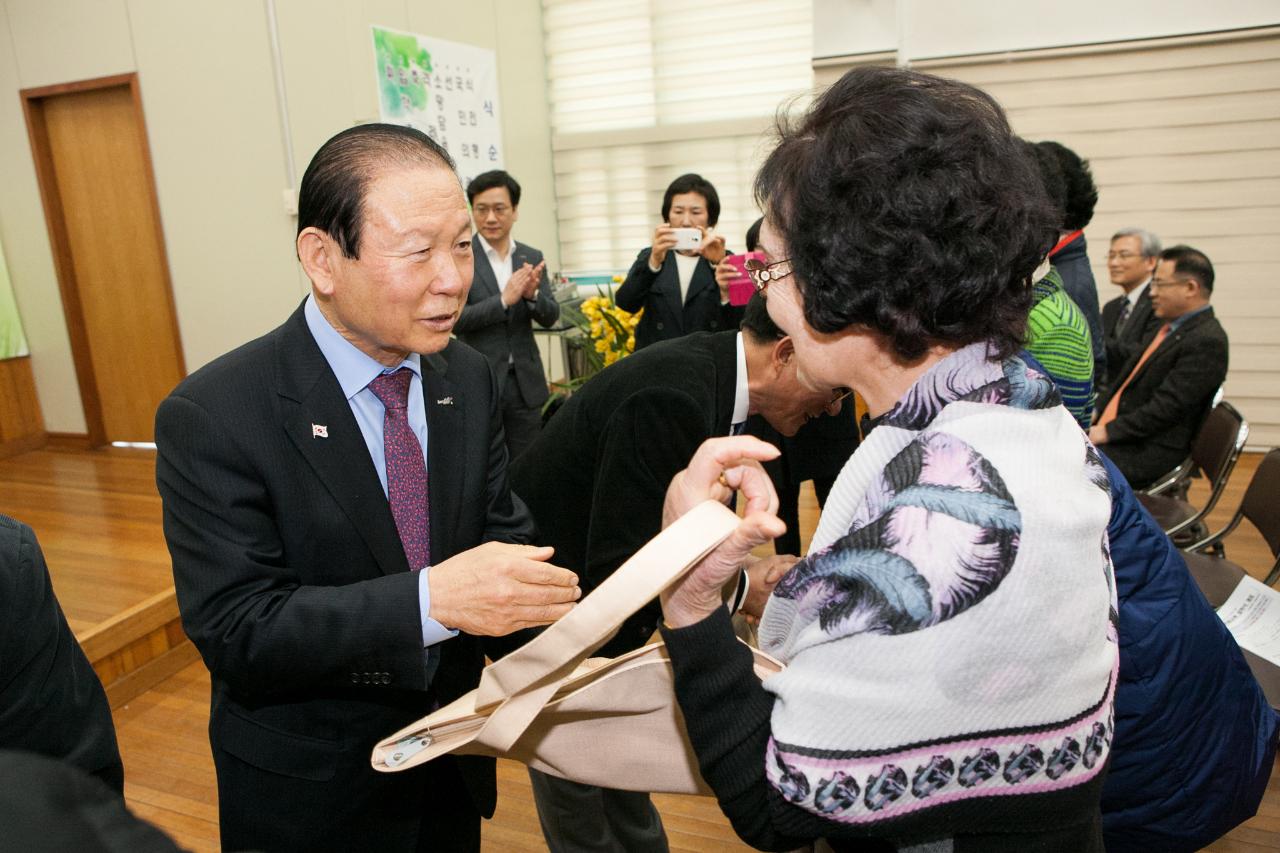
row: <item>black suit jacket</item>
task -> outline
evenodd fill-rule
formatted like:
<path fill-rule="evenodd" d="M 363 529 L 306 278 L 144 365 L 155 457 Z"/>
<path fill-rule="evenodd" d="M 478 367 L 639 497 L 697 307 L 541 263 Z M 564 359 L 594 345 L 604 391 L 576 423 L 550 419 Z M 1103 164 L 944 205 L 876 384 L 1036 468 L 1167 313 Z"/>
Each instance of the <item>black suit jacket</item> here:
<path fill-rule="evenodd" d="M 70 764 L 103 780 L 119 795 L 123 793 L 123 770 L 110 710 L 103 687 L 74 636 L 57 601 L 41 549 L 30 526 L 0 514 L 0 749 L 31 751 Z"/>
<path fill-rule="evenodd" d="M 184 853 L 164 832 L 129 812 L 118 786 L 114 790 L 69 764 L 32 753 L 0 749 L 0 850 L 32 853 Z"/>
<path fill-rule="evenodd" d="M 618 361 L 585 383 L 549 420 L 532 446 L 512 464 L 512 487 L 528 505 L 538 525 L 540 543 L 556 547 L 556 563 L 577 572 L 585 596 L 661 529 L 662 504 L 670 481 L 705 439 L 729 434 L 736 387 L 736 333 L 696 334 L 659 344 Z M 631 618 L 599 654 L 613 656 L 643 644 L 655 629 L 661 613 L 655 601 Z"/>
<path fill-rule="evenodd" d="M 1099 398 L 1117 386 L 1127 374 L 1126 366 L 1135 353 L 1140 355 L 1149 339 L 1163 323 L 1154 313 L 1148 285 L 1136 302 L 1123 327 L 1117 328 L 1120 314 L 1127 298 L 1125 294 L 1107 302 L 1102 311 L 1102 316 L 1106 354 L 1106 374 L 1096 382 Z"/>
<path fill-rule="evenodd" d="M 676 338 L 693 332 L 708 331 L 736 330 L 742 319 L 744 308 L 721 303 L 713 265 L 703 258 L 699 258 L 689 285 L 686 299 L 682 303 L 675 250 L 668 252 L 659 271 L 654 274 L 648 265 L 651 248 L 646 246 L 640 253 L 615 295 L 616 305 L 633 313 L 643 308 L 645 312 L 635 330 L 636 350 L 641 349 L 657 342 Z"/>
<path fill-rule="evenodd" d="M 183 624 L 212 673 L 210 736 L 218 777 L 223 845 L 228 849 L 414 849 L 420 832 L 435 834 L 434 822 L 449 819 L 439 787 L 465 788 L 476 813 L 491 815 L 495 798 L 492 760 L 452 757 L 409 773 L 384 775 L 371 771 L 369 754 L 374 742 L 477 685 L 485 651 L 477 638 L 461 635 L 423 651 L 416 575 L 410 572 L 386 498 L 353 413 L 299 309 L 280 328 L 210 363 L 182 382 L 160 407 L 156 418 L 157 477 Z M 422 360 L 427 420 L 431 550 L 433 564 L 488 540 L 527 541 L 533 532 L 526 509 L 508 492 L 497 383 L 485 358 L 457 341 Z"/>
<path fill-rule="evenodd" d="M 553 296 L 548 275 L 544 269 L 535 301 L 520 300 L 508 308 L 501 303 L 501 292 L 488 258 L 476 241 L 473 254 L 474 278 L 466 303 L 455 327 L 457 337 L 486 356 L 496 371 L 500 392 L 508 376 L 508 358 L 512 358 L 517 383 L 524 403 L 531 407 L 541 406 L 548 396 L 547 382 L 531 325 L 532 319 L 549 328 L 559 318 L 560 308 Z M 515 241 L 512 251 L 513 270 L 518 270 L 526 263 L 535 266 L 543 260 L 543 254 L 538 250 Z"/>
<path fill-rule="evenodd" d="M 1185 460 L 1218 388 L 1225 382 L 1228 365 L 1228 340 L 1211 307 L 1187 320 L 1176 330 L 1171 332 L 1134 376 L 1121 394 L 1116 419 L 1107 425 L 1108 442 L 1101 448 L 1116 464 L 1135 488 L 1144 487 Z M 1111 397 L 1134 369 L 1154 332 L 1129 359 L 1117 379 L 1117 388 L 1098 398 L 1098 411 L 1104 411 Z"/>

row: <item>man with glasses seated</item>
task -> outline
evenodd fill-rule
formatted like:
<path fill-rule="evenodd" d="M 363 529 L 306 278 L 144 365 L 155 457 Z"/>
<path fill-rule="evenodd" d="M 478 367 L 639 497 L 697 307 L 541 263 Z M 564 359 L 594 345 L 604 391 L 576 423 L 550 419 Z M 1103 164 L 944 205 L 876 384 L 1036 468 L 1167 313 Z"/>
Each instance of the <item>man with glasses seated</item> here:
<path fill-rule="evenodd" d="M 1123 294 L 1108 302 L 1101 308 L 1106 355 L 1104 372 L 1095 377 L 1095 388 L 1100 397 L 1126 375 L 1121 372 L 1135 351 L 1141 351 L 1142 342 L 1159 327 L 1160 322 L 1153 314 L 1148 285 L 1154 273 L 1161 250 L 1161 243 L 1157 236 L 1146 230 L 1131 227 L 1118 230 L 1112 238 L 1106 261 L 1111 282 L 1124 290 Z"/>
<path fill-rule="evenodd" d="M 1228 338 L 1209 304 L 1214 284 L 1214 269 L 1206 255 L 1191 247 L 1180 245 L 1162 251 L 1149 291 L 1153 314 L 1159 324 L 1121 368 L 1116 386 L 1098 397 L 1099 414 L 1088 435 L 1113 460 L 1135 489 L 1144 488 L 1185 460 L 1216 392 L 1226 378 L 1228 363 Z"/>

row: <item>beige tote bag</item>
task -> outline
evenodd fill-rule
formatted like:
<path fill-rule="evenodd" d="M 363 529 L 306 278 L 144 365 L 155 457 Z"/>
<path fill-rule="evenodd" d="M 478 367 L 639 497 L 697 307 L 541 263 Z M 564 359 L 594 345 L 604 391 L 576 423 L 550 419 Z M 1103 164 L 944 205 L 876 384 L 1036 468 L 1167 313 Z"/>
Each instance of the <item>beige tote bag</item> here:
<path fill-rule="evenodd" d="M 664 590 L 728 537 L 740 519 L 722 504 L 709 500 L 691 510 L 649 542 L 565 616 L 521 648 L 485 668 L 478 688 L 376 744 L 371 757 L 374 769 L 385 772 L 404 770 L 450 752 L 512 758 L 555 776 L 589 784 L 637 791 L 709 793 L 699 773 L 672 688 L 672 673 L 665 647 L 659 642 L 613 659 L 587 659 L 590 653 L 605 643 L 629 616 Z M 762 678 L 781 670 L 781 663 L 753 648 L 756 673 Z"/>

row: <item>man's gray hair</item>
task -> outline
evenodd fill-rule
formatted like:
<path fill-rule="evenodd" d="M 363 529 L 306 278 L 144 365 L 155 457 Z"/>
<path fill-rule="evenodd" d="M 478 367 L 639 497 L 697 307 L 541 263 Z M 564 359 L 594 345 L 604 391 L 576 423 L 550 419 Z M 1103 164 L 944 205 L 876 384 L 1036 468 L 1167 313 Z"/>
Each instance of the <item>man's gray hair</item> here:
<path fill-rule="evenodd" d="M 1128 227 L 1117 230 L 1111 239 L 1113 243 L 1117 239 L 1130 236 L 1139 238 L 1141 254 L 1147 258 L 1157 258 L 1162 250 L 1161 241 L 1156 235 L 1144 229 L 1136 227 Z"/>

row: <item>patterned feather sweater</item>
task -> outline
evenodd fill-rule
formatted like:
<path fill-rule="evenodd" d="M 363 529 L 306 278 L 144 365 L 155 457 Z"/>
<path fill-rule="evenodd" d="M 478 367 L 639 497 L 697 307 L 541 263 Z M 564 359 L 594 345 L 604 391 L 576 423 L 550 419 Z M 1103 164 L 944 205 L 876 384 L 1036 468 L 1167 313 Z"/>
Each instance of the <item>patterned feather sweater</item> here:
<path fill-rule="evenodd" d="M 762 685 L 752 677 L 750 654 L 734 645 L 727 616 L 718 612 L 692 627 L 664 631 L 675 669 L 676 691 L 704 775 L 743 840 L 766 849 L 788 849 L 822 836 L 838 849 L 924 851 L 1102 850 L 1097 802 L 1110 745 L 1117 657 L 1115 598 L 1106 538 L 1109 509 L 1108 480 L 1096 453 L 1065 408 L 1053 383 L 1018 360 L 988 361 L 984 343 L 955 352 L 922 377 L 850 458 L 829 498 L 809 553 L 778 585 L 761 621 L 761 645 L 788 665 Z"/>

